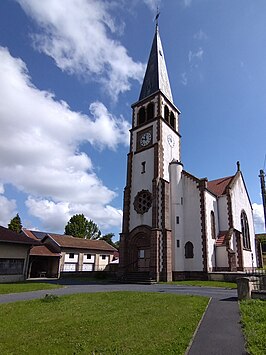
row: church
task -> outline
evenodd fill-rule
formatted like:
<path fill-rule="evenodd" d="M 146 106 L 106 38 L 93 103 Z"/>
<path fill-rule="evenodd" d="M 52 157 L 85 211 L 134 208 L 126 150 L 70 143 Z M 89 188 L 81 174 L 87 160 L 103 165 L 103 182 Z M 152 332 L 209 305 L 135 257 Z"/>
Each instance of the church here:
<path fill-rule="evenodd" d="M 187 277 L 199 277 L 206 278 L 210 272 L 232 272 L 243 271 L 256 265 L 255 238 L 251 203 L 240 167 L 239 161 L 232 176 L 224 177 L 211 181 L 197 177 L 184 169 L 181 157 L 181 136 L 179 130 L 179 110 L 174 104 L 158 27 L 157 23 L 151 50 L 139 98 L 132 106 L 132 128 L 130 132 L 130 149 L 127 162 L 127 175 L 124 195 L 122 232 L 120 236 L 120 253 L 119 270 L 121 277 L 127 278 L 130 274 L 145 275 L 156 281 L 169 281 Z"/>

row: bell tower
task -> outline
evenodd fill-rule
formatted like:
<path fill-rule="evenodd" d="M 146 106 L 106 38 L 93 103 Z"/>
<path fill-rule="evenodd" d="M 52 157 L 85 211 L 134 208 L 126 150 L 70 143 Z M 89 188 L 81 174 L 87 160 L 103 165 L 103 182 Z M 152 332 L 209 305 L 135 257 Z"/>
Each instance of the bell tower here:
<path fill-rule="evenodd" d="M 120 274 L 126 277 L 131 273 L 145 274 L 157 281 L 161 280 L 170 281 L 172 277 L 171 222 L 170 199 L 169 166 L 171 161 L 181 161 L 180 154 L 179 109 L 174 105 L 157 23 L 146 71 L 138 101 L 132 105 L 132 128 L 130 132 L 130 150 L 128 155 L 126 187 L 124 191 L 123 222 L 122 232 L 120 236 Z"/>

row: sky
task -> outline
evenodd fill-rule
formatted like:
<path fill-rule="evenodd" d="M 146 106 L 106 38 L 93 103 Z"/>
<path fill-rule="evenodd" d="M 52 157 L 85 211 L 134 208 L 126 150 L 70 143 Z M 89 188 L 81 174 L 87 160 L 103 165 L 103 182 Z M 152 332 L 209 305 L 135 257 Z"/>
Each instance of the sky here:
<path fill-rule="evenodd" d="M 200 178 L 206 177 L 210 180 L 232 175 L 237 171 L 236 162 L 240 161 L 242 171 L 253 207 L 256 233 L 264 232 L 264 222 L 258 170 L 265 168 L 266 140 L 266 4 L 265 0 L 131 0 L 45 0 L 0 0 L 0 225 L 6 226 L 18 212 L 24 227 L 49 232 L 64 233 L 64 227 L 72 215 L 81 213 L 98 224 L 103 234 L 114 233 L 117 240 L 121 229 L 123 194 L 126 178 L 126 162 L 129 149 L 129 130 L 131 126 L 131 107 L 138 99 L 155 29 L 156 6 L 160 6 L 159 28 L 175 105 L 181 110 L 180 122 L 182 139 L 182 160 L 185 170 Z"/>

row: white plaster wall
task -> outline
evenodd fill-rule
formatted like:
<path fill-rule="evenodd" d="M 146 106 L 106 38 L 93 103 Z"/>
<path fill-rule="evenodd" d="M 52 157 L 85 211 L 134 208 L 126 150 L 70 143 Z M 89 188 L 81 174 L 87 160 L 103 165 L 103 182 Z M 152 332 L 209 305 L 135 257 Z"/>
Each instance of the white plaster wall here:
<path fill-rule="evenodd" d="M 218 205 L 216 197 L 206 191 L 205 193 L 206 213 L 206 224 L 207 246 L 207 265 L 208 271 L 212 271 L 212 270 L 215 266 L 216 261 L 215 250 L 215 242 L 217 240 L 212 238 L 211 219 L 211 211 L 213 211 L 215 216 L 215 227 L 216 237 L 218 236 L 219 230 L 218 209 Z"/>
<path fill-rule="evenodd" d="M 182 172 L 183 168 L 181 164 L 173 163 L 169 165 L 170 177 L 170 195 L 171 217 L 172 241 L 172 246 L 173 270 L 180 271 L 184 270 L 184 233 L 184 219 L 183 208 L 184 204 L 182 203 L 183 199 L 183 185 Z M 177 217 L 179 217 L 179 223 L 177 223 Z M 177 247 L 177 241 L 179 241 L 179 247 Z"/>
<path fill-rule="evenodd" d="M 162 135 L 163 153 L 164 167 L 163 178 L 167 181 L 169 182 L 169 163 L 174 159 L 180 161 L 180 146 L 179 141 L 180 139 L 176 132 L 173 131 L 167 124 L 163 122 L 162 125 Z M 171 135 L 173 138 L 175 143 L 173 148 L 170 146 L 167 139 L 168 135 Z"/>
<path fill-rule="evenodd" d="M 104 270 L 107 265 L 108 265 L 110 260 L 110 256 L 109 255 L 105 255 L 105 259 L 102 258 L 103 254 L 102 253 L 99 257 L 99 260 L 98 271 L 100 271 Z"/>
<path fill-rule="evenodd" d="M 218 198 L 218 205 L 219 217 L 219 221 L 220 231 L 226 231 L 229 229 L 228 218 L 227 198 L 226 196 L 222 196 Z"/>
<path fill-rule="evenodd" d="M 83 263 L 94 263 L 95 261 L 95 255 L 91 254 L 87 254 L 89 253 L 83 255 Z M 90 255 L 90 258 L 87 258 L 87 255 Z"/>
<path fill-rule="evenodd" d="M 136 212 L 133 205 L 135 197 L 139 191 L 144 190 L 149 190 L 152 194 L 152 182 L 154 175 L 154 148 L 150 148 L 134 155 L 132 165 L 132 180 L 131 193 L 130 216 L 129 227 L 130 231 L 136 227 L 143 224 L 151 226 L 152 224 L 152 208 L 147 212 L 142 215 Z M 146 161 L 146 166 L 145 170 L 146 172 L 142 175 L 142 162 Z"/>
<path fill-rule="evenodd" d="M 234 228 L 241 232 L 241 213 L 243 209 L 247 216 L 249 227 L 250 239 L 251 247 L 251 251 L 245 250 L 243 252 L 243 264 L 244 268 L 255 267 L 256 265 L 255 237 L 252 209 L 245 187 L 243 180 L 241 175 L 239 173 L 239 177 L 236 181 L 231 190 L 232 211 L 233 217 L 233 224 Z M 253 264 L 252 261 L 252 253 L 253 255 Z"/>
<path fill-rule="evenodd" d="M 189 271 L 203 271 L 202 251 L 201 228 L 200 203 L 200 199 L 199 190 L 195 181 L 182 175 L 183 185 L 183 192 L 184 194 L 183 198 L 184 208 L 183 207 L 184 215 L 184 236 L 180 250 L 179 255 L 182 255 L 184 262 L 184 270 Z M 185 259 L 185 251 L 184 246 L 187 241 L 191 241 L 194 246 L 194 258 L 190 259 Z"/>
<path fill-rule="evenodd" d="M 65 262 L 76 263 L 78 262 L 78 255 L 79 255 L 78 253 L 74 253 L 74 254 L 74 258 L 70 258 L 69 255 L 69 254 L 73 254 L 73 253 L 66 253 L 65 256 Z"/>
<path fill-rule="evenodd" d="M 229 267 L 228 260 L 228 258 L 226 248 L 225 246 L 220 246 L 216 248 L 216 266 L 219 267 Z"/>

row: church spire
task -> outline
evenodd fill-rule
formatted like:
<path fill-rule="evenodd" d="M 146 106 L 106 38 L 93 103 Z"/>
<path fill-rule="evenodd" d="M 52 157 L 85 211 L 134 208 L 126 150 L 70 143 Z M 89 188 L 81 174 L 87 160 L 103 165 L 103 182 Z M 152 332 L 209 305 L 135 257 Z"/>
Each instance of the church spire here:
<path fill-rule="evenodd" d="M 170 84 L 168 77 L 163 51 L 162 45 L 159 34 L 158 23 L 158 13 L 156 17 L 156 28 L 151 50 L 147 66 L 145 75 L 140 94 L 139 101 L 160 90 L 171 102 L 173 102 Z"/>

